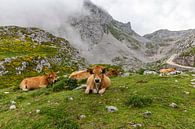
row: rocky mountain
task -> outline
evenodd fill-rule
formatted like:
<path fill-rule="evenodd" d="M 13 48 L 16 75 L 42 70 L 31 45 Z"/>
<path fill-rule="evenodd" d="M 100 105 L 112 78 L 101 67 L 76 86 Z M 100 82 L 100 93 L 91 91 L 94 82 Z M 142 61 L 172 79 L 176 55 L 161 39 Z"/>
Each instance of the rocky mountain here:
<path fill-rule="evenodd" d="M 160 59 L 169 57 L 173 54 L 176 54 L 181 55 L 181 56 L 174 60 L 177 62 L 184 65 L 194 64 L 192 60 L 193 59 L 195 59 L 192 56 L 194 55 L 193 52 L 195 45 L 195 31 L 194 29 L 178 31 L 171 31 L 167 30 L 163 29 L 165 30 L 159 30 L 153 33 L 145 35 L 143 36 L 155 44 L 155 53 L 153 53 L 152 57 L 155 58 Z M 191 55 L 191 57 L 186 57 L 188 56 L 186 55 Z M 184 56 L 185 54 L 185 58 Z M 189 63 L 190 62 L 192 63 Z"/>
<path fill-rule="evenodd" d="M 62 38 L 57 37 L 43 30 L 36 28 L 26 28 L 14 26 L 6 26 L 4 27 L 0 27 L 0 76 L 5 75 L 14 74 L 18 74 L 34 72 L 44 72 L 52 70 L 56 71 L 60 70 L 62 72 L 66 72 L 71 71 L 75 68 L 82 67 L 86 64 L 85 59 L 81 57 L 79 53 L 76 49 L 72 47 L 68 41 Z"/>
<path fill-rule="evenodd" d="M 116 20 L 106 11 L 100 7 L 87 0 L 83 4 L 84 9 L 88 12 L 84 15 L 78 15 L 70 17 L 69 22 L 73 31 L 74 31 L 75 37 L 71 38 L 68 38 L 67 34 L 64 28 L 68 28 L 65 24 L 57 30 L 60 37 L 65 37 L 70 40 L 72 44 L 90 64 L 101 64 L 99 63 L 108 64 L 115 64 L 124 66 L 126 68 L 134 68 L 139 67 L 145 63 L 149 62 L 152 60 L 145 55 L 146 44 L 150 41 L 136 33 L 131 27 L 131 22 L 123 23 Z M 77 34 L 80 39 L 75 41 Z"/>
<path fill-rule="evenodd" d="M 0 27 L 0 34 L 1 42 L 8 42 L 10 38 L 3 39 L 6 37 L 14 37 L 13 42 L 17 41 L 20 42 L 20 45 L 28 41 L 27 45 L 28 44 L 35 44 L 30 46 L 31 48 L 35 47 L 35 48 L 39 45 L 48 45 L 46 49 L 57 48 L 55 58 L 51 58 L 57 60 L 59 55 L 61 55 L 59 60 L 63 62 L 67 62 L 66 66 L 67 65 L 75 64 L 79 67 L 89 64 L 109 64 L 120 65 L 127 69 L 137 69 L 148 64 L 155 64 L 155 62 L 159 62 L 168 58 L 173 54 L 178 53 L 184 53 L 190 48 L 194 46 L 195 34 L 195 30 L 171 31 L 165 29 L 156 31 L 156 32 L 142 36 L 136 33 L 132 28 L 130 22 L 126 23 L 123 23 L 116 20 L 105 10 L 89 1 L 90 0 L 85 0 L 83 4 L 84 13 L 72 15 L 70 18 L 62 23 L 61 26 L 51 30 L 45 29 L 53 34 L 50 34 L 42 30 L 36 28 L 8 27 Z M 15 52 L 16 56 L 20 56 L 22 54 L 19 52 Z M 1 69 L 5 71 L 4 67 L 1 61 Z M 3 53 L 0 57 L 2 59 L 7 58 L 7 55 L 2 57 Z M 47 51 L 45 55 L 49 56 L 48 55 Z M 59 37 L 55 37 L 55 35 Z M 43 48 L 46 46 L 42 46 Z M 56 63 L 57 61 L 53 61 Z"/>

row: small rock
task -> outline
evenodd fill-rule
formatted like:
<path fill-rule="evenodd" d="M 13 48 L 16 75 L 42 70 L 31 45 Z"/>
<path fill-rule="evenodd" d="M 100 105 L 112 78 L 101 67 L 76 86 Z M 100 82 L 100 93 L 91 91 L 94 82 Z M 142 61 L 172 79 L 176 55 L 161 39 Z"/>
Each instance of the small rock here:
<path fill-rule="evenodd" d="M 4 94 L 9 94 L 9 92 L 4 92 Z"/>
<path fill-rule="evenodd" d="M 40 110 L 38 109 L 37 108 L 36 113 L 40 113 Z"/>
<path fill-rule="evenodd" d="M 127 77 L 131 74 L 128 72 L 124 73 L 120 76 L 125 77 Z"/>
<path fill-rule="evenodd" d="M 74 100 L 73 97 L 68 97 L 68 101 L 69 100 L 73 101 Z"/>
<path fill-rule="evenodd" d="M 192 85 L 195 85 L 195 82 L 191 82 Z"/>
<path fill-rule="evenodd" d="M 182 111 L 185 112 L 187 112 L 187 110 Z"/>
<path fill-rule="evenodd" d="M 14 101 L 10 101 L 11 103 L 11 105 L 16 105 L 16 102 Z"/>
<path fill-rule="evenodd" d="M 192 79 L 191 82 L 195 82 L 195 79 Z"/>
<path fill-rule="evenodd" d="M 11 105 L 9 109 L 12 110 L 16 109 L 16 105 Z"/>
<path fill-rule="evenodd" d="M 159 74 L 157 72 L 148 70 L 145 70 L 143 74 L 144 75 L 152 75 L 153 74 L 154 75 Z"/>
<path fill-rule="evenodd" d="M 142 124 L 133 122 L 128 123 L 133 127 L 135 128 L 139 128 L 142 127 Z"/>
<path fill-rule="evenodd" d="M 147 111 L 143 113 L 144 118 L 145 117 L 148 117 L 152 115 L 151 111 Z"/>
<path fill-rule="evenodd" d="M 31 105 L 31 103 L 27 103 L 27 105 Z"/>
<path fill-rule="evenodd" d="M 190 92 L 184 91 L 185 94 L 188 95 L 190 94 Z"/>
<path fill-rule="evenodd" d="M 107 111 L 109 112 L 113 112 L 118 111 L 117 107 L 113 106 L 106 106 Z"/>
<path fill-rule="evenodd" d="M 195 77 L 195 74 L 192 74 L 193 77 Z"/>
<path fill-rule="evenodd" d="M 178 81 L 179 80 L 175 80 L 176 84 Z"/>
<path fill-rule="evenodd" d="M 81 115 L 80 114 L 79 119 L 83 119 L 87 117 L 85 115 Z"/>
<path fill-rule="evenodd" d="M 173 108 L 177 108 L 178 107 L 176 103 L 171 103 L 169 106 Z"/>
<path fill-rule="evenodd" d="M 195 84 L 194 86 L 191 87 L 195 88 Z"/>

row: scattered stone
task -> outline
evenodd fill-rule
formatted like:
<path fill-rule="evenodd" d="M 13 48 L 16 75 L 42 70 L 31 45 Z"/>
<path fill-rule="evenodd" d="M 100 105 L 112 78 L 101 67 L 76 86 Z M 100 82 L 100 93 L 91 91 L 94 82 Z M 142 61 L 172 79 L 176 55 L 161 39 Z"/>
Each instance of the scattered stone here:
<path fill-rule="evenodd" d="M 190 92 L 184 91 L 185 94 L 188 95 L 190 94 Z"/>
<path fill-rule="evenodd" d="M 192 79 L 191 82 L 195 82 L 195 79 Z"/>
<path fill-rule="evenodd" d="M 68 101 L 69 100 L 73 101 L 74 100 L 73 97 L 68 97 Z"/>
<path fill-rule="evenodd" d="M 178 80 L 175 80 L 176 83 L 178 83 Z"/>
<path fill-rule="evenodd" d="M 195 88 L 195 84 L 194 86 L 191 87 Z"/>
<path fill-rule="evenodd" d="M 145 70 L 147 71 L 144 71 L 143 75 L 154 75 L 159 74 L 157 72 L 153 71 Z"/>
<path fill-rule="evenodd" d="M 135 128 L 139 128 L 142 127 L 142 124 L 133 122 L 128 123 L 133 127 Z"/>
<path fill-rule="evenodd" d="M 38 109 L 37 108 L 36 113 L 40 113 L 40 110 Z"/>
<path fill-rule="evenodd" d="M 173 108 L 177 108 L 178 107 L 176 103 L 171 103 L 169 106 Z"/>
<path fill-rule="evenodd" d="M 107 111 L 110 112 L 114 112 L 118 111 L 117 107 L 113 106 L 106 106 Z"/>
<path fill-rule="evenodd" d="M 4 92 L 4 94 L 9 94 L 11 92 Z"/>
<path fill-rule="evenodd" d="M 187 112 L 187 110 L 182 111 L 185 112 Z"/>
<path fill-rule="evenodd" d="M 12 110 L 16 109 L 16 105 L 11 105 L 9 109 Z"/>
<path fill-rule="evenodd" d="M 192 74 L 193 77 L 195 77 L 195 74 Z"/>
<path fill-rule="evenodd" d="M 81 115 L 80 114 L 79 119 L 83 119 L 87 117 L 85 115 Z"/>
<path fill-rule="evenodd" d="M 16 105 L 16 102 L 15 101 L 11 101 L 11 105 Z"/>
<path fill-rule="evenodd" d="M 191 82 L 192 85 L 195 85 L 195 82 Z"/>
<path fill-rule="evenodd" d="M 146 118 L 152 115 L 151 111 L 147 111 L 143 113 L 143 116 Z"/>
<path fill-rule="evenodd" d="M 120 76 L 125 77 L 127 77 L 131 74 L 128 72 L 124 73 Z"/>

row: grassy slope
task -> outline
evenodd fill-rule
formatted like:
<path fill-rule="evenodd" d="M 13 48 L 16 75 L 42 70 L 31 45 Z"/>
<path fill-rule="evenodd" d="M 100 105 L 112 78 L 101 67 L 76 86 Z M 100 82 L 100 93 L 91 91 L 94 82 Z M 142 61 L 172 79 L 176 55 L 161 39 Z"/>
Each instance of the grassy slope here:
<path fill-rule="evenodd" d="M 144 128 L 169 128 L 173 129 L 186 128 L 191 129 L 195 128 L 195 90 L 191 88 L 190 81 L 192 77 L 188 76 L 166 77 L 153 76 L 135 75 L 123 78 L 119 77 L 112 78 L 112 85 L 103 96 L 100 96 L 95 94 L 85 95 L 83 90 L 73 91 L 62 91 L 56 93 L 52 92 L 50 88 L 46 89 L 36 90 L 28 92 L 22 92 L 18 90 L 13 90 L 13 88 L 0 89 L 0 127 L 4 129 L 8 129 L 12 128 L 17 129 L 26 128 L 24 129 L 37 128 L 43 129 L 52 128 L 76 128 L 76 127 L 85 129 L 102 128 L 108 129 L 115 128 L 133 128 L 127 123 L 132 122 L 141 123 Z M 141 108 L 131 108 L 126 106 L 125 103 L 128 97 L 136 94 L 149 97 L 153 99 L 153 103 L 149 106 Z M 116 106 L 119 110 L 117 112 L 111 113 L 107 112 L 105 108 L 108 105 Z M 9 110 L 10 103 L 11 99 L 17 102 L 17 110 Z M 143 117 L 142 113 L 148 110 L 152 112 L 151 117 L 147 118 Z M 168 106 L 172 101 L 178 104 L 179 108 L 175 109 Z M 82 114 L 86 115 L 86 118 L 79 120 L 78 116 Z M 189 95 L 185 95 L 184 91 L 190 91 Z M 141 80 L 143 80 L 147 83 L 136 83 Z M 36 109 L 40 109 L 41 113 L 36 113 Z M 10 94 L 4 94 L 4 92 L 9 90 Z M 73 97 L 75 100 L 69 100 L 68 97 Z M 18 85 L 15 81 L 8 82 Z M 178 79 L 178 83 L 174 81 Z M 183 112 L 186 108 L 187 112 Z M 0 77 L 1 81 L 3 77 Z"/>

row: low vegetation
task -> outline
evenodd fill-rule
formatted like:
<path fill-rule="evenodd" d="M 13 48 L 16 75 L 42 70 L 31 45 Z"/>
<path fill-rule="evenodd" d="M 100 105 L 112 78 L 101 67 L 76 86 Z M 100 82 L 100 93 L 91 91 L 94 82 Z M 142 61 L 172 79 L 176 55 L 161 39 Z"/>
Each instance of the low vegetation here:
<path fill-rule="evenodd" d="M 0 61 L 5 61 L 5 58 L 18 57 L 6 62 L 5 68 L 10 71 L 9 73 L 0 77 L 0 128 L 3 129 L 78 129 L 94 129 L 98 128 L 103 129 L 128 129 L 135 128 L 158 129 L 195 129 L 195 114 L 195 90 L 190 83 L 192 78 L 193 77 L 189 74 L 161 77 L 157 75 L 141 75 L 145 69 L 140 69 L 139 74 L 133 73 L 125 77 L 119 76 L 111 77 L 112 85 L 103 96 L 95 94 L 84 95 L 84 89 L 74 90 L 77 87 L 82 83 L 86 83 L 86 81 L 77 82 L 76 80 L 68 79 L 69 73 L 78 69 L 78 62 L 70 62 L 74 59 L 69 56 L 65 56 L 57 50 L 59 46 L 52 43 L 40 44 L 36 41 L 32 41 L 31 39 L 27 39 L 24 41 L 18 40 L 18 37 L 13 37 L 19 30 L 13 26 L 11 36 L 1 35 L 5 31 L 0 32 Z M 24 92 L 18 88 L 20 83 L 24 78 L 34 76 L 41 75 L 53 70 L 54 71 L 60 71 L 58 80 L 55 84 L 51 85 L 46 88 Z M 58 57 L 62 54 L 63 58 L 61 63 L 51 64 L 53 68 L 45 67 L 39 74 L 35 69 L 32 60 L 43 59 L 51 59 L 57 55 L 54 62 L 61 57 Z M 15 68 L 21 67 L 21 62 L 28 62 L 29 65 L 34 67 L 29 67 L 19 74 L 16 74 Z M 118 66 L 103 65 L 108 69 L 115 69 L 118 73 L 123 74 L 124 71 Z M 118 110 L 114 112 L 108 112 L 106 107 L 113 106 L 117 108 Z M 29 35 L 31 33 L 22 27 L 20 31 Z M 173 103 L 177 104 L 177 109 L 169 106 Z M 65 49 L 64 55 L 69 55 L 69 49 Z M 150 117 L 145 117 L 146 112 L 150 112 Z"/>
<path fill-rule="evenodd" d="M 45 128 L 43 129 L 52 128 L 68 128 L 72 129 L 81 128 L 89 129 L 96 128 L 133 128 L 130 123 L 137 123 L 141 124 L 143 128 L 194 128 L 195 116 L 193 115 L 195 110 L 195 105 L 194 101 L 195 97 L 195 91 L 190 84 L 191 76 L 187 75 L 182 75 L 166 77 L 160 77 L 157 75 L 145 75 L 134 74 L 128 77 L 117 77 L 111 78 L 112 82 L 112 85 L 103 96 L 96 94 L 84 95 L 84 89 L 77 90 L 59 89 L 57 93 L 52 90 L 58 83 L 48 88 L 26 92 L 22 92 L 14 87 L 19 85 L 19 80 L 11 80 L 10 77 L 0 77 L 1 82 L 9 80 L 9 86 L 5 87 L 0 90 L 0 127 L 4 129 L 15 128 Z M 106 110 L 106 107 L 111 105 L 117 107 L 118 111 L 111 113 Z M 16 110 L 10 110 L 9 108 L 11 101 L 16 101 Z M 143 113 L 149 111 L 153 114 L 148 118 L 144 117 Z M 177 108 L 168 107 L 172 103 L 176 103 L 179 107 Z M 191 92 L 185 95 L 185 91 Z M 81 115 L 87 116 L 82 119 Z M 40 110 L 39 114 L 35 110 Z M 9 92 L 9 94 L 5 94 L 4 92 Z M 63 81 L 63 78 L 59 79 Z"/>

